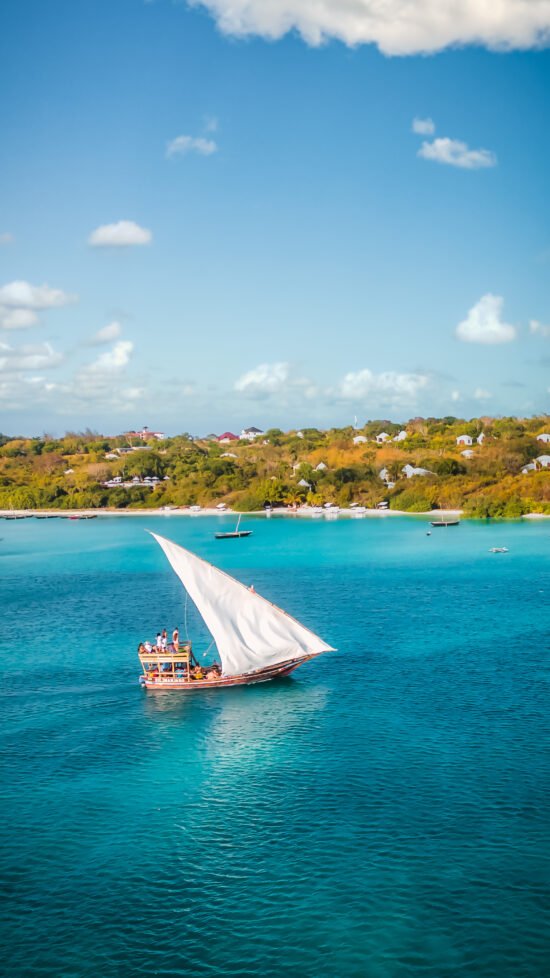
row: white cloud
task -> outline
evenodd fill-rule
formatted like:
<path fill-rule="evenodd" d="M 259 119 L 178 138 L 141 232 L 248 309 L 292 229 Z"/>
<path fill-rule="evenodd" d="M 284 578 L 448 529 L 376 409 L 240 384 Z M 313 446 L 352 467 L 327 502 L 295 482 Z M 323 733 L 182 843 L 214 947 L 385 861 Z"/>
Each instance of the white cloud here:
<path fill-rule="evenodd" d="M 366 368 L 359 371 L 346 373 L 338 390 L 339 396 L 346 400 L 364 401 L 369 398 L 378 403 L 413 403 L 417 395 L 428 383 L 428 376 L 416 373 L 400 373 L 393 371 L 388 371 L 377 374 Z"/>
<path fill-rule="evenodd" d="M 126 220 L 122 220 L 115 223 L 99 226 L 89 235 L 88 242 L 91 246 L 98 247 L 125 247 L 137 245 L 146 245 L 150 243 L 152 239 L 152 232 L 148 229 L 142 227 L 133 221 Z"/>
<path fill-rule="evenodd" d="M 482 401 L 490 399 L 492 396 L 492 394 L 486 390 L 482 388 L 478 387 L 474 392 L 473 397 L 477 400 Z"/>
<path fill-rule="evenodd" d="M 114 345 L 110 350 L 99 355 L 95 361 L 83 368 L 82 373 L 100 375 L 115 373 L 123 369 L 128 363 L 134 347 L 133 342 L 128 340 L 125 341 L 121 340 Z"/>
<path fill-rule="evenodd" d="M 19 307 L 34 309 L 43 309 L 64 306 L 75 301 L 76 297 L 68 294 L 59 289 L 53 289 L 46 284 L 39 286 L 35 286 L 26 281 L 17 280 L 0 287 L 0 306 Z"/>
<path fill-rule="evenodd" d="M 119 391 L 119 395 L 123 401 L 135 401 L 140 399 L 145 396 L 147 392 L 146 388 L 140 387 L 130 387 L 128 388 L 123 388 Z"/>
<path fill-rule="evenodd" d="M 529 324 L 530 332 L 545 338 L 550 337 L 550 325 L 546 325 L 536 320 L 531 320 Z"/>
<path fill-rule="evenodd" d="M 100 344 L 111 342 L 119 337 L 122 331 L 122 326 L 118 321 L 114 321 L 99 329 L 89 342 L 92 345 L 102 345 Z"/>
<path fill-rule="evenodd" d="M 124 374 L 135 345 L 130 341 L 118 341 L 111 349 L 99 355 L 95 360 L 79 369 L 73 377 L 66 382 L 56 385 L 56 410 L 60 413 L 65 413 L 85 407 L 87 411 L 91 404 L 95 410 L 113 411 L 124 410 L 145 394 L 144 389 L 134 384 L 125 388 L 123 384 Z M 44 395 L 52 392 L 42 388 Z"/>
<path fill-rule="evenodd" d="M 492 167 L 497 164 L 497 157 L 492 151 L 485 149 L 471 150 L 466 143 L 459 140 L 442 137 L 429 142 L 424 141 L 417 155 L 422 158 L 444 164 L 471 170 Z"/>
<path fill-rule="evenodd" d="M 52 288 L 47 284 L 36 286 L 24 280 L 16 280 L 0 287 L 0 327 L 7 329 L 19 329 L 26 328 L 36 325 L 39 321 L 36 311 L 65 306 L 77 300 L 77 297 L 61 290 Z"/>
<path fill-rule="evenodd" d="M 284 362 L 279 362 L 271 364 L 264 363 L 242 375 L 234 384 L 234 389 L 253 397 L 264 398 L 283 389 L 287 383 L 289 376 L 289 364 Z"/>
<path fill-rule="evenodd" d="M 14 237 L 12 233 L 7 231 L 3 232 L 0 232 L 0 246 L 4 246 L 10 244 L 14 241 Z"/>
<path fill-rule="evenodd" d="M 288 362 L 262 363 L 241 376 L 234 384 L 234 390 L 254 399 L 274 398 L 280 408 L 322 399 L 325 404 L 352 401 L 361 402 L 368 399 L 375 404 L 398 407 L 413 404 L 419 392 L 429 384 L 429 376 L 419 373 L 399 373 L 391 370 L 377 374 L 368 369 L 347 373 L 338 385 L 326 388 L 305 377 L 294 374 Z"/>
<path fill-rule="evenodd" d="M 509 342 L 515 339 L 516 335 L 515 326 L 505 323 L 502 319 L 503 298 L 489 293 L 481 298 L 469 311 L 466 319 L 459 324 L 456 329 L 456 337 L 462 341 L 492 345 Z"/>
<path fill-rule="evenodd" d="M 54 350 L 50 343 L 35 345 L 25 345 L 18 347 L 12 347 L 8 344 L 0 343 L 0 372 L 12 372 L 30 370 L 41 370 L 57 366 L 63 361 L 63 354 Z"/>
<path fill-rule="evenodd" d="M 456 390 L 453 390 L 451 394 L 451 400 L 454 402 L 458 402 L 461 398 L 461 396 L 460 391 Z"/>
<path fill-rule="evenodd" d="M 417 134 L 424 135 L 433 135 L 436 127 L 432 119 L 428 118 L 423 119 L 415 117 L 412 123 L 412 131 Z"/>
<path fill-rule="evenodd" d="M 45 404 L 54 414 L 71 415 L 78 411 L 86 413 L 91 410 L 104 413 L 111 418 L 115 413 L 135 410 L 136 403 L 146 396 L 146 388 L 134 379 L 132 383 L 125 383 L 126 369 L 133 351 L 133 343 L 129 341 L 117 341 L 112 347 L 78 370 L 69 378 L 55 383 L 46 380 L 41 371 L 59 365 L 64 359 L 63 355 L 54 350 L 49 343 L 16 348 L 0 343 L 0 396 L 6 409 L 26 409 L 31 405 Z M 29 376 L 27 371 L 32 371 L 33 375 Z"/>
<path fill-rule="evenodd" d="M 34 311 L 30 309 L 19 308 L 7 308 L 0 306 L 0 326 L 6 329 L 17 329 L 30 327 L 38 323 L 38 317 Z"/>
<path fill-rule="evenodd" d="M 207 156 L 211 155 L 217 151 L 218 147 L 214 140 L 201 137 L 194 137 L 186 135 L 180 135 L 167 143 L 166 150 L 166 157 L 169 158 L 178 155 L 186 155 L 189 153 L 196 153 L 200 155 Z"/>
<path fill-rule="evenodd" d="M 296 30 L 309 45 L 318 45 L 333 37 L 351 46 L 373 42 L 387 55 L 400 55 L 439 51 L 447 47 L 470 44 L 499 50 L 534 48 L 547 43 L 550 35 L 550 0 L 456 0 L 452 3 L 444 3 L 440 0 L 357 0 L 345 4 L 340 0 L 215 0 L 188 0 L 192 5 L 204 7 L 210 12 L 223 32 L 235 36 L 258 35 L 272 40 Z"/>

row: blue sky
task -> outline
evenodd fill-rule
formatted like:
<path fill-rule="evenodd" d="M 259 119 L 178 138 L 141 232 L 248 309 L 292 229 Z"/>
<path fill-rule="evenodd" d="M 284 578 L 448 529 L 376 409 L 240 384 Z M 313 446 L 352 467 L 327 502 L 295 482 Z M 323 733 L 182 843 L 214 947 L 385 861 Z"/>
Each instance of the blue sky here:
<path fill-rule="evenodd" d="M 377 417 L 400 420 L 417 415 L 531 414 L 548 410 L 550 375 L 550 129 L 548 125 L 550 52 L 541 45 L 541 32 L 550 28 L 549 4 L 525 6 L 519 20 L 506 0 L 495 23 L 475 22 L 464 0 L 434 28 L 433 0 L 408 0 L 409 21 L 378 23 L 372 0 L 357 0 L 358 16 L 351 18 L 336 1 L 284 0 L 274 8 L 267 0 L 213 0 L 192 6 L 167 0 L 5 0 L 0 17 L 0 431 L 32 433 L 90 426 L 110 433 L 144 423 L 167 432 L 341 424 Z"/>

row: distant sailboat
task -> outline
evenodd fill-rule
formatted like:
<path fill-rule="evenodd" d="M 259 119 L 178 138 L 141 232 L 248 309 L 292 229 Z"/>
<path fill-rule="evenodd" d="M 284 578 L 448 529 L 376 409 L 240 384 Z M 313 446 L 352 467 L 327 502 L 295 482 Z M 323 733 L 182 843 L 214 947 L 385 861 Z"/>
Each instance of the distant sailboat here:
<path fill-rule="evenodd" d="M 140 681 L 146 688 L 194 689 L 254 684 L 287 675 L 299 666 L 322 653 L 335 650 L 319 637 L 285 612 L 213 565 L 164 537 L 152 533 L 193 601 L 211 634 L 221 660 L 221 672 L 214 667 L 202 667 L 193 656 L 191 642 L 165 650 L 141 645 L 138 652 L 143 669 Z"/>
<path fill-rule="evenodd" d="M 221 531 L 215 533 L 215 539 L 233 539 L 237 538 L 246 537 L 252 535 L 253 530 L 239 530 L 242 514 L 239 515 L 235 531 Z"/>

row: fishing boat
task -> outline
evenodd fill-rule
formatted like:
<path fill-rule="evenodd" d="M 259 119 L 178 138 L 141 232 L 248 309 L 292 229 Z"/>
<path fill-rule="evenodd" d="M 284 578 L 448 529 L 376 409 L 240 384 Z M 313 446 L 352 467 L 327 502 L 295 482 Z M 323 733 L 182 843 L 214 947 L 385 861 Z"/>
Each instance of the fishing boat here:
<path fill-rule="evenodd" d="M 492 553 L 507 553 L 509 552 L 508 548 L 504 547 L 492 547 L 494 548 L 490 548 L 489 552 Z"/>
<path fill-rule="evenodd" d="M 162 536 L 152 533 L 200 614 L 212 636 L 212 645 L 216 645 L 222 664 L 203 667 L 193 654 L 192 642 L 188 641 L 162 650 L 140 643 L 138 654 L 143 670 L 139 683 L 146 689 L 180 689 L 186 691 L 256 684 L 289 674 L 299 666 L 319 655 L 334 650 L 318 636 L 284 611 L 210 563 Z"/>
<path fill-rule="evenodd" d="M 441 520 L 437 521 L 431 521 L 431 527 L 443 527 L 456 526 L 460 524 L 460 520 Z"/>
<path fill-rule="evenodd" d="M 240 514 L 237 523 L 235 531 L 221 531 L 215 533 L 215 539 L 232 539 L 251 536 L 253 532 L 252 530 L 239 530 L 242 514 Z"/>

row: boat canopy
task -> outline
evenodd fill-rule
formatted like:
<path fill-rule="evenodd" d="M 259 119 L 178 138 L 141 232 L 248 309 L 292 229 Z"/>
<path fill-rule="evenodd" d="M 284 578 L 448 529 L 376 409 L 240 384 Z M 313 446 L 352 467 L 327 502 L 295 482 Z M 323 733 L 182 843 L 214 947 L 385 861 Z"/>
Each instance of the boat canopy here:
<path fill-rule="evenodd" d="M 222 662 L 223 675 L 228 676 L 240 675 L 283 662 L 335 650 L 315 634 L 285 612 L 218 568 L 175 543 L 159 535 L 152 533 L 196 606 L 215 642 Z"/>

